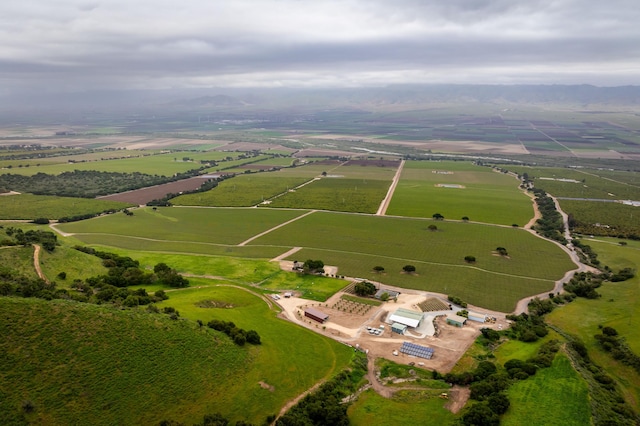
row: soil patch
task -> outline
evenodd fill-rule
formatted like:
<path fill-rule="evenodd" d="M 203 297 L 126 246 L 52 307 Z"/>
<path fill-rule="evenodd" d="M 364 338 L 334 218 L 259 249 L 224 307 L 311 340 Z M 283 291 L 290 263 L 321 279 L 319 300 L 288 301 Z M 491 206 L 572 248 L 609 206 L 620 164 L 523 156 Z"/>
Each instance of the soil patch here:
<path fill-rule="evenodd" d="M 236 307 L 232 304 L 225 302 L 213 300 L 205 300 L 199 302 L 195 304 L 197 307 L 204 308 L 224 308 L 228 309 Z"/>
<path fill-rule="evenodd" d="M 268 390 L 271 392 L 273 392 L 275 391 L 275 387 L 263 381 L 260 381 L 258 382 L 261 388 Z"/>

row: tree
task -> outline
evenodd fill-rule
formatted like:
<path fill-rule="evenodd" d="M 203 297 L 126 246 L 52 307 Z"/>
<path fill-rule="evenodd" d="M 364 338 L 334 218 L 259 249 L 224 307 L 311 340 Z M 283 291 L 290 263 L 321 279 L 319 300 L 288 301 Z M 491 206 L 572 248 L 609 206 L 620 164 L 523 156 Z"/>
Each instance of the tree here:
<path fill-rule="evenodd" d="M 490 409 L 495 413 L 499 415 L 504 414 L 508 409 L 510 405 L 510 402 L 507 396 L 504 393 L 501 392 L 490 395 L 487 401 Z"/>
<path fill-rule="evenodd" d="M 406 265 L 402 268 L 405 273 L 413 273 L 416 271 L 416 267 L 413 265 Z"/>
<path fill-rule="evenodd" d="M 366 281 L 356 283 L 354 289 L 355 293 L 359 296 L 369 296 L 375 294 L 376 290 L 376 286 L 371 283 Z"/>
<path fill-rule="evenodd" d="M 304 262 L 303 267 L 303 271 L 307 274 L 324 273 L 324 262 L 321 260 L 315 260 L 309 259 Z"/>
<path fill-rule="evenodd" d="M 432 231 L 433 232 L 438 230 L 437 226 L 432 224 L 428 226 L 428 230 Z"/>
<path fill-rule="evenodd" d="M 376 273 L 382 273 L 385 269 L 384 267 L 380 266 L 374 266 L 373 269 Z"/>
<path fill-rule="evenodd" d="M 499 425 L 499 416 L 492 411 L 487 403 L 476 403 L 470 407 L 468 411 L 462 416 L 463 425 L 484 426 L 495 426 Z"/>
<path fill-rule="evenodd" d="M 474 256 L 469 255 L 464 257 L 465 262 L 470 263 L 475 263 L 476 261 L 476 260 L 475 256 Z"/>
<path fill-rule="evenodd" d="M 327 176 L 327 172 L 325 171 L 323 171 L 322 174 L 323 177 L 326 177 Z"/>
<path fill-rule="evenodd" d="M 439 213 L 436 213 L 432 215 L 432 218 L 436 220 L 444 220 L 444 216 L 443 215 Z"/>
<path fill-rule="evenodd" d="M 503 247 L 497 247 L 496 250 L 501 256 L 507 256 L 508 254 L 507 249 Z"/>
<path fill-rule="evenodd" d="M 387 292 L 385 292 L 381 294 L 380 299 L 381 301 L 386 302 L 388 301 L 390 296 L 389 295 Z"/>
<path fill-rule="evenodd" d="M 467 222 L 470 220 L 468 216 L 463 216 L 462 219 L 462 221 Z"/>

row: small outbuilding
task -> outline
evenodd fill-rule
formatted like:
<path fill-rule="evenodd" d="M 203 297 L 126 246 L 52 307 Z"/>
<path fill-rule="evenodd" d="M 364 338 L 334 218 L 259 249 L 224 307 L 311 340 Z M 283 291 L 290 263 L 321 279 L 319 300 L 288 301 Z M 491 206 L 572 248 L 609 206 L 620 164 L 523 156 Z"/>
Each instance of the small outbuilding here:
<path fill-rule="evenodd" d="M 468 314 L 468 318 L 469 320 L 478 322 L 482 323 L 486 322 L 486 320 L 487 316 L 485 314 L 481 314 L 476 312 L 469 311 Z"/>
<path fill-rule="evenodd" d="M 458 315 L 452 314 L 447 314 L 446 323 L 457 327 L 461 327 L 466 323 L 467 319 L 467 318 Z"/>
<path fill-rule="evenodd" d="M 391 327 L 392 331 L 398 334 L 404 334 L 407 328 L 408 328 L 407 325 L 402 324 L 394 322 Z"/>
<path fill-rule="evenodd" d="M 322 312 L 316 309 L 312 308 L 305 308 L 304 313 L 305 317 L 307 317 L 316 321 L 320 323 L 323 323 L 328 320 L 329 316 L 329 315 Z"/>
<path fill-rule="evenodd" d="M 374 297 L 377 299 L 381 299 L 381 296 L 385 293 L 387 293 L 389 299 L 396 299 L 400 294 L 400 292 L 395 291 L 387 289 L 380 289 L 375 293 Z"/>

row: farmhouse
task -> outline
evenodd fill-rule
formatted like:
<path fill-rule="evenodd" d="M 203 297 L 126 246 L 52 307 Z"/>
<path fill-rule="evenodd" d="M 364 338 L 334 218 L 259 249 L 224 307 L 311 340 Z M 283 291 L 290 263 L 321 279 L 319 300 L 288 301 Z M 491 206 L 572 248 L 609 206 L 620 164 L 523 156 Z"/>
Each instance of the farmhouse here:
<path fill-rule="evenodd" d="M 411 327 L 415 328 L 419 326 L 423 318 L 423 313 L 402 308 L 399 308 L 389 317 L 388 322 L 402 324 Z"/>
<path fill-rule="evenodd" d="M 394 299 L 398 297 L 401 293 L 399 292 L 387 289 L 381 289 L 376 292 L 374 296 L 376 299 L 380 299 L 382 295 L 382 294 L 387 293 L 389 299 Z"/>
<path fill-rule="evenodd" d="M 482 323 L 486 322 L 486 315 L 470 311 L 468 313 L 468 318 L 469 320 L 478 322 Z"/>
<path fill-rule="evenodd" d="M 447 314 L 447 318 L 446 320 L 447 324 L 453 325 L 457 327 L 462 327 L 466 322 L 467 318 L 458 315 L 452 314 Z"/>
<path fill-rule="evenodd" d="M 316 309 L 312 308 L 306 308 L 304 312 L 305 317 L 307 317 L 312 319 L 320 323 L 323 323 L 328 320 L 329 316 L 326 314 Z"/>

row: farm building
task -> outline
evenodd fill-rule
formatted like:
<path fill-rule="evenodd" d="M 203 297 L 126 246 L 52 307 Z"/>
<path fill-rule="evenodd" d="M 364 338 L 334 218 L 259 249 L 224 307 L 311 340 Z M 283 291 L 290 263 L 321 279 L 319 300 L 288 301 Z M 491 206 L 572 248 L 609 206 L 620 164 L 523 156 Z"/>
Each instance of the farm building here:
<path fill-rule="evenodd" d="M 389 299 L 393 299 L 397 298 L 400 294 L 400 292 L 395 291 L 387 289 L 381 289 L 376 292 L 374 296 L 376 299 L 380 299 L 382 295 L 382 294 L 387 293 L 389 298 Z"/>
<path fill-rule="evenodd" d="M 392 332 L 394 332 L 398 334 L 404 334 L 404 333 L 408 327 L 406 325 L 394 322 L 392 325 Z"/>
<path fill-rule="evenodd" d="M 447 318 L 446 320 L 447 324 L 453 325 L 457 327 L 462 327 L 466 322 L 467 318 L 458 315 L 452 314 L 447 314 Z"/>
<path fill-rule="evenodd" d="M 306 308 L 304 312 L 305 317 L 311 318 L 312 319 L 318 322 L 323 323 L 328 320 L 329 316 L 326 314 L 316 309 L 312 308 Z"/>
<path fill-rule="evenodd" d="M 431 348 L 418 345 L 408 342 L 403 342 L 401 349 L 400 347 L 400 352 L 404 353 L 411 356 L 415 356 L 427 359 L 431 359 L 434 354 L 434 350 Z"/>
<path fill-rule="evenodd" d="M 398 323 L 406 325 L 414 328 L 419 326 L 423 318 L 423 313 L 402 308 L 399 308 L 389 317 L 388 322 L 394 323 Z"/>
<path fill-rule="evenodd" d="M 470 311 L 468 313 L 468 318 L 469 320 L 483 323 L 486 321 L 486 315 Z"/>

